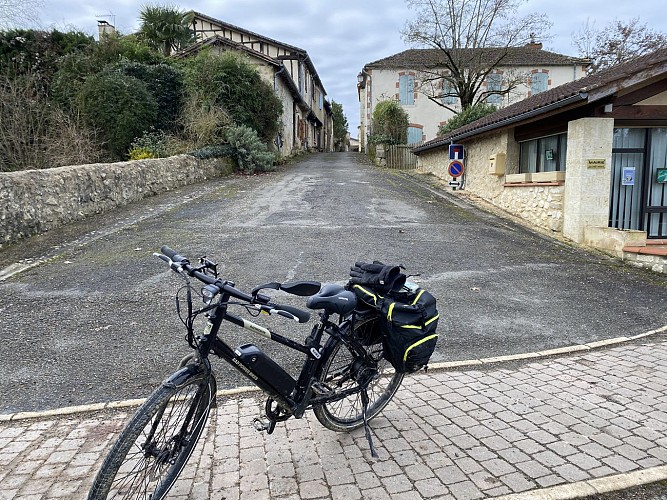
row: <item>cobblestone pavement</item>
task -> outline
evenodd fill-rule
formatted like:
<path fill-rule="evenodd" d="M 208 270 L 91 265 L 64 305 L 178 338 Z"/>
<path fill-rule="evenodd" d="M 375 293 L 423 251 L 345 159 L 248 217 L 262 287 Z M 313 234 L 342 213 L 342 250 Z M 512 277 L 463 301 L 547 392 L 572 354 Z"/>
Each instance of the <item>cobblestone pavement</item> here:
<path fill-rule="evenodd" d="M 393 402 L 371 423 L 380 459 L 371 458 L 363 430 L 340 434 L 324 429 L 310 413 L 304 418 L 279 424 L 272 436 L 257 432 L 250 426 L 262 403 L 257 392 L 223 396 L 190 462 L 173 489 L 169 498 L 210 499 L 410 499 L 431 498 L 466 499 L 509 496 L 513 498 L 575 498 L 667 477 L 667 336 L 664 332 L 637 342 L 559 357 L 466 366 L 453 371 L 440 369 L 407 377 Z M 84 498 L 104 453 L 133 410 L 106 408 L 100 411 L 49 417 L 17 418 L 0 422 L 0 499 Z"/>

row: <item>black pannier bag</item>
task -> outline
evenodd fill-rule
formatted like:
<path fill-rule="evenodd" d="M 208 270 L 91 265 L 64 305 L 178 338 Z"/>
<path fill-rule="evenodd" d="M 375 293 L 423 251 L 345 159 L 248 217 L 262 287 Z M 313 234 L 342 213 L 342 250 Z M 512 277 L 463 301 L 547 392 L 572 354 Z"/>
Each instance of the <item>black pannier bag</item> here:
<path fill-rule="evenodd" d="M 380 312 L 382 316 L 382 324 L 385 335 L 384 340 L 385 356 L 397 371 L 407 373 L 414 372 L 427 365 L 429 360 L 435 349 L 438 337 L 436 330 L 439 316 L 436 306 L 436 298 L 427 291 L 411 283 L 407 283 L 399 293 L 392 293 L 381 299 Z"/>
<path fill-rule="evenodd" d="M 350 283 L 350 287 L 364 307 L 374 309 L 379 313 L 383 338 L 384 356 L 398 372 L 409 373 L 426 366 L 435 349 L 438 337 L 436 332 L 439 315 L 437 310 L 435 297 L 427 291 L 403 279 L 400 288 L 391 290 L 381 294 L 373 286 Z"/>

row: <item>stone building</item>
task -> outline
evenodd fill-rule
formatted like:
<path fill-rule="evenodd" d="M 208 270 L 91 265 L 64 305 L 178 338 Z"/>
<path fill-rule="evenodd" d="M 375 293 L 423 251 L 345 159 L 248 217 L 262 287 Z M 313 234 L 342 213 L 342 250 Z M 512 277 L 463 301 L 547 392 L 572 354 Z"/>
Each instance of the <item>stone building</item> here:
<path fill-rule="evenodd" d="M 449 144 L 459 144 L 464 146 L 464 174 L 456 178 L 462 188 L 531 223 L 579 243 L 597 248 L 619 257 L 637 262 L 660 272 L 667 272 L 667 48 L 601 72 L 551 89 L 511 105 L 414 149 L 419 158 L 420 168 L 451 181 Z"/>
<path fill-rule="evenodd" d="M 326 91 L 313 63 L 306 50 L 281 42 L 213 18 L 195 11 L 192 29 L 198 41 L 192 46 L 178 54 L 179 57 L 186 57 L 204 49 L 220 53 L 231 51 L 247 56 L 249 62 L 255 66 L 265 81 L 269 83 L 283 104 L 282 129 L 274 141 L 276 149 L 283 158 L 303 150 L 320 151 L 333 151 L 333 122 L 331 106 L 326 97 Z"/>
<path fill-rule="evenodd" d="M 447 75 L 443 62 L 444 53 L 437 49 L 411 49 L 365 65 L 358 77 L 358 86 L 360 105 L 360 126 L 359 137 L 361 149 L 365 151 L 367 137 L 372 134 L 372 114 L 376 104 L 382 100 L 397 99 L 409 117 L 408 144 L 420 143 L 435 138 L 439 127 L 461 110 L 460 102 L 450 84 L 446 79 L 425 82 L 437 74 Z M 589 61 L 542 50 L 542 43 L 531 43 L 521 47 L 474 49 L 459 49 L 459 59 L 472 67 L 493 67 L 479 90 L 480 94 L 490 92 L 485 98 L 486 102 L 502 107 L 584 76 Z M 493 94 L 497 90 L 507 91 L 503 94 Z"/>

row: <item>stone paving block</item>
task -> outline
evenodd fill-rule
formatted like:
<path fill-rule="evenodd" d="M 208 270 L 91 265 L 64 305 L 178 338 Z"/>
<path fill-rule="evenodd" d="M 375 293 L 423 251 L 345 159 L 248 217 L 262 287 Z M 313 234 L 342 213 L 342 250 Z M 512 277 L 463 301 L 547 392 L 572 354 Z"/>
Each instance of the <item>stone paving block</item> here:
<path fill-rule="evenodd" d="M 472 481 L 464 481 L 462 482 L 453 484 L 448 486 L 449 490 L 452 494 L 457 500 L 472 500 L 482 498 L 485 496 L 477 487 Z"/>
<path fill-rule="evenodd" d="M 458 466 L 454 465 L 452 466 L 444 467 L 437 469 L 434 471 L 443 484 L 449 485 L 462 482 L 467 479 L 467 474 L 471 474 L 473 472 L 469 470 L 464 473 Z M 480 468 L 477 470 L 481 470 L 481 466 Z"/>
<path fill-rule="evenodd" d="M 382 477 L 381 480 L 383 486 L 389 494 L 393 496 L 394 494 L 413 490 L 413 485 L 407 476 L 401 473 L 390 475 L 391 476 Z"/>

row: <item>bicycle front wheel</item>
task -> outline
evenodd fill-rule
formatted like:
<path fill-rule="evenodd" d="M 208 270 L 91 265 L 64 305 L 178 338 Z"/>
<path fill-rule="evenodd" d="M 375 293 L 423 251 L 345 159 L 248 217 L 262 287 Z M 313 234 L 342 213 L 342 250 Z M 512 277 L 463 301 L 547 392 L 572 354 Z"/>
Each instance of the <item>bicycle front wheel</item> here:
<path fill-rule="evenodd" d="M 137 411 L 121 434 L 105 459 L 95 479 L 89 494 L 88 499 L 162 499 L 173 485 L 192 453 L 206 423 L 215 393 L 215 381 L 211 373 L 203 376 L 197 375 L 176 386 L 165 384 L 158 388 Z"/>
<path fill-rule="evenodd" d="M 395 372 L 388 361 L 383 358 L 382 336 L 378 316 L 355 322 L 355 328 L 351 335 L 362 343 L 377 365 L 372 366 L 360 359 L 341 341 L 331 336 L 328 340 L 324 350 L 330 354 L 323 363 L 317 375 L 318 381 L 333 394 L 332 401 L 313 407 L 314 414 L 323 426 L 334 431 L 349 431 L 363 426 L 363 407 L 360 390 L 353 393 L 342 399 L 336 399 L 335 394 L 345 391 L 358 389 L 360 381 L 365 381 L 369 375 L 367 370 L 372 370 L 372 377 L 367 387 L 368 398 L 367 419 L 369 421 L 385 408 L 398 389 L 403 379 L 404 374 Z"/>

